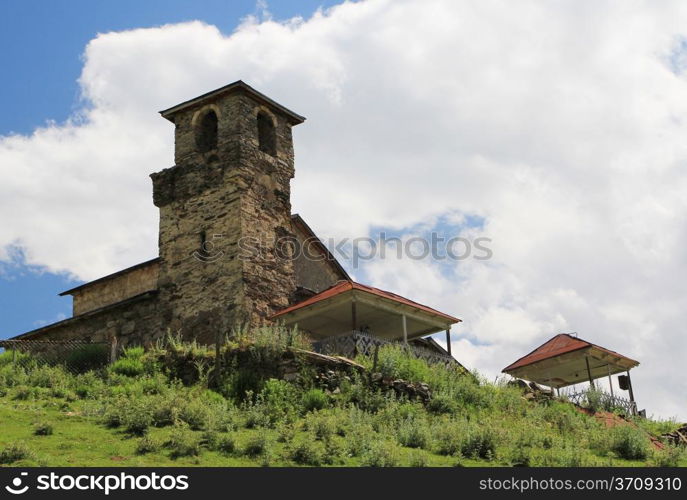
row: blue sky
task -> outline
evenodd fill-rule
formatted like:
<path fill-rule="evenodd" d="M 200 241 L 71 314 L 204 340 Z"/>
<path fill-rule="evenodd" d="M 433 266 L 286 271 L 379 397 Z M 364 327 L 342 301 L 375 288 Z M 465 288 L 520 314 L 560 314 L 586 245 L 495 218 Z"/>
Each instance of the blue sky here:
<path fill-rule="evenodd" d="M 604 2 L 577 2 L 434 0 L 369 0 L 333 5 L 328 1 L 268 2 L 271 19 L 255 1 L 62 1 L 0 0 L 0 106 L 0 338 L 70 315 L 70 301 L 56 295 L 77 283 L 59 271 L 87 281 L 147 260 L 157 252 L 157 211 L 151 202 L 150 174 L 173 163 L 173 128 L 156 111 L 241 78 L 308 119 L 294 130 L 297 175 L 292 183 L 292 206 L 322 238 L 425 234 L 432 230 L 490 238 L 491 260 L 379 259 L 367 262 L 355 278 L 427 304 L 464 320 L 455 330 L 454 351 L 462 363 L 493 378 L 503 367 L 559 332 L 577 331 L 581 337 L 642 361 L 632 382 L 650 412 L 686 417 L 684 407 L 672 394 L 687 392 L 687 383 L 678 372 L 687 341 L 683 331 L 687 297 L 687 176 L 687 80 L 685 51 L 687 2 Z M 319 5 L 332 8 L 313 16 Z"/>
<path fill-rule="evenodd" d="M 216 26 L 224 33 L 231 33 L 245 16 L 259 14 L 259 7 L 251 0 L 228 1 L 224 0 L 126 0 L 95 2 L 91 0 L 72 0 L 64 2 L 41 0 L 1 0 L 0 5 L 0 45 L 4 48 L 0 57 L 4 75 L 0 81 L 0 136 L 16 133 L 27 135 L 48 121 L 63 122 L 76 110 L 80 102 L 78 80 L 83 66 L 82 53 L 87 43 L 99 33 L 156 26 L 192 20 L 200 20 Z M 58 293 L 81 283 L 63 275 L 46 272 L 39 267 L 23 265 L 21 251 L 15 251 L 10 262 L 0 262 L 0 338 L 6 338 L 71 315 L 71 297 L 59 297 Z M 277 20 L 300 15 L 308 18 L 319 6 L 326 7 L 334 3 L 326 0 L 302 0 L 291 2 L 275 2 L 269 5 L 269 11 Z"/>

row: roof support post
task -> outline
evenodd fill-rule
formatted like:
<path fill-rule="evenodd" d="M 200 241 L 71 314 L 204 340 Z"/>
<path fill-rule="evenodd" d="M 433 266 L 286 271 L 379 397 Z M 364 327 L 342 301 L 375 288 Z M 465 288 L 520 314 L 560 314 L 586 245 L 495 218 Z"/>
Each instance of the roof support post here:
<path fill-rule="evenodd" d="M 452 355 L 451 348 L 451 342 L 450 327 L 446 329 L 446 335 L 447 351 L 450 357 Z"/>
<path fill-rule="evenodd" d="M 407 323 L 406 315 L 402 313 L 402 322 L 403 336 L 403 340 L 404 344 L 408 344 Z"/>
<path fill-rule="evenodd" d="M 628 380 L 628 387 L 630 399 L 631 403 L 635 403 L 634 395 L 630 376 L 630 372 L 628 369 L 626 373 L 627 374 Z M 636 410 L 636 405 L 637 404 L 633 405 L 633 410 Z"/>
<path fill-rule="evenodd" d="M 354 299 L 351 303 L 351 327 L 352 331 L 356 331 L 357 329 L 357 316 L 356 303 Z"/>
<path fill-rule="evenodd" d="M 611 396 L 614 397 L 614 393 L 612 380 L 611 371 L 610 365 L 607 365 L 608 375 L 609 384 Z"/>
<path fill-rule="evenodd" d="M 595 388 L 595 387 L 592 376 L 589 361 L 588 356 L 585 356 L 585 359 L 588 376 L 589 381 L 590 385 L 594 390 Z"/>

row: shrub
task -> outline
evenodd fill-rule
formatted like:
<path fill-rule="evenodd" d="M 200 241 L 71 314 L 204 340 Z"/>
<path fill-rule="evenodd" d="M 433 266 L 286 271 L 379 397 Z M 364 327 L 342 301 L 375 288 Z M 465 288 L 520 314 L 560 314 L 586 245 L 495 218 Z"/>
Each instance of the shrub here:
<path fill-rule="evenodd" d="M 305 411 L 321 410 L 327 406 L 327 395 L 320 389 L 314 388 L 305 392 L 302 397 L 302 405 Z"/>
<path fill-rule="evenodd" d="M 267 438 L 264 434 L 257 434 L 259 435 L 252 436 L 247 442 L 244 448 L 244 454 L 245 454 L 251 457 L 255 457 L 263 454 L 267 451 L 269 444 Z"/>
<path fill-rule="evenodd" d="M 399 455 L 398 448 L 391 443 L 383 441 L 379 441 L 372 444 L 371 446 L 361 458 L 362 465 L 370 467 L 394 467 L 398 465 L 399 461 Z"/>
<path fill-rule="evenodd" d="M 659 451 L 657 450 L 653 451 L 650 458 L 650 465 L 656 467 L 677 467 L 684 452 L 680 449 L 674 446 L 669 445 L 664 449 Z"/>
<path fill-rule="evenodd" d="M 34 435 L 41 436 L 45 436 L 52 435 L 54 429 L 52 425 L 46 422 L 42 422 L 34 425 Z"/>
<path fill-rule="evenodd" d="M 417 451 L 411 454 L 409 458 L 409 467 L 429 467 L 429 460 L 425 453 Z"/>
<path fill-rule="evenodd" d="M 179 413 L 179 419 L 188 424 L 192 430 L 201 430 L 207 428 L 208 424 L 211 419 L 210 414 L 210 410 L 206 404 L 200 399 L 192 399 L 182 406 Z"/>
<path fill-rule="evenodd" d="M 616 452 L 620 457 L 630 460 L 642 460 L 647 457 L 649 449 L 649 442 L 645 432 L 627 425 L 615 427 L 612 431 L 612 451 Z"/>
<path fill-rule="evenodd" d="M 319 412 L 312 413 L 307 416 L 305 420 L 305 426 L 307 430 L 311 431 L 316 439 L 322 440 L 330 438 L 336 431 L 336 421 L 328 414 L 317 411 Z"/>
<path fill-rule="evenodd" d="M 198 456 L 201 451 L 200 440 L 194 433 L 187 428 L 179 426 L 172 434 L 169 440 L 165 443 L 165 447 L 171 450 L 170 454 L 171 458 L 177 458 L 187 456 Z"/>
<path fill-rule="evenodd" d="M 290 445 L 288 454 L 290 459 L 299 464 L 305 465 L 318 466 L 323 463 L 326 452 L 325 446 L 321 441 L 317 441 L 306 435 L 302 435 Z"/>
<path fill-rule="evenodd" d="M 160 449 L 161 445 L 160 441 L 151 437 L 150 435 L 144 435 L 138 442 L 136 449 L 136 453 L 141 455 L 158 451 Z"/>
<path fill-rule="evenodd" d="M 444 393 L 440 393 L 433 396 L 428 405 L 428 410 L 435 414 L 448 414 L 453 413 L 457 411 L 457 405 L 455 400 L 449 395 Z"/>
<path fill-rule="evenodd" d="M 220 438 L 217 444 L 216 449 L 220 452 L 224 454 L 229 455 L 236 453 L 237 448 L 235 440 L 232 436 L 225 436 Z"/>
<path fill-rule="evenodd" d="M 461 444 L 461 452 L 464 457 L 479 458 L 489 460 L 496 458 L 496 437 L 494 432 L 489 429 L 480 428 L 471 430 L 464 439 Z"/>
<path fill-rule="evenodd" d="M 0 464 L 11 464 L 18 461 L 30 458 L 34 455 L 29 448 L 23 442 L 16 442 L 8 445 L 0 451 Z"/>
<path fill-rule="evenodd" d="M 376 439 L 376 435 L 371 426 L 360 425 L 362 426 L 354 426 L 348 434 L 346 441 L 348 451 L 351 456 L 355 457 L 359 457 L 367 453 Z"/>
<path fill-rule="evenodd" d="M 263 405 L 263 411 L 268 420 L 270 425 L 272 425 L 280 421 L 291 419 L 295 413 L 296 390 L 293 386 L 284 380 L 274 379 L 270 379 L 266 381 L 262 390 L 258 396 L 258 404 Z"/>
<path fill-rule="evenodd" d="M 397 432 L 397 438 L 399 443 L 404 446 L 411 448 L 427 448 L 430 438 L 430 433 L 425 422 L 411 419 L 408 419 L 402 423 Z"/>
<path fill-rule="evenodd" d="M 122 375 L 130 377 L 134 377 L 139 376 L 143 374 L 145 370 L 144 366 L 141 360 L 139 359 L 121 358 L 113 363 L 110 368 L 112 372 Z"/>
<path fill-rule="evenodd" d="M 455 423 L 451 422 L 447 422 L 439 425 L 435 432 L 436 452 L 442 455 L 455 455 L 460 453 L 462 449 L 462 437 L 463 435 L 462 428 Z"/>

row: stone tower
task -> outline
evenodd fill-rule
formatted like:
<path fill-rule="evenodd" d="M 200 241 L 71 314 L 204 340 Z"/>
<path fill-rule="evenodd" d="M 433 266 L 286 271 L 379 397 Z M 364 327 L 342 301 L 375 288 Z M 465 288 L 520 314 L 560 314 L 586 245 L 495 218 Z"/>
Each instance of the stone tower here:
<path fill-rule="evenodd" d="M 286 241 L 291 237 L 290 179 L 294 177 L 294 160 L 291 127 L 303 122 L 304 118 L 278 104 L 241 81 L 231 84 L 161 112 L 162 116 L 175 124 L 175 166 L 153 174 L 154 203 L 160 210 L 159 244 L 160 268 L 158 287 L 161 327 L 205 343 L 212 341 L 217 333 L 227 332 L 237 324 L 260 325 L 272 313 L 290 304 L 295 290 L 294 268 Z"/>

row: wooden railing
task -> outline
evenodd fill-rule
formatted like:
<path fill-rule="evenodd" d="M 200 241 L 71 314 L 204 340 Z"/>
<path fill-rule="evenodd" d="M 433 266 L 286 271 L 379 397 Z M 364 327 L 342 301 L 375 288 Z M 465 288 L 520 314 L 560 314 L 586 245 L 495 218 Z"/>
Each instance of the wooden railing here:
<path fill-rule="evenodd" d="M 422 346 L 412 345 L 384 340 L 365 332 L 355 331 L 351 331 L 327 338 L 319 341 L 313 342 L 313 349 L 317 352 L 324 354 L 337 355 L 352 358 L 361 355 L 370 356 L 374 356 L 375 349 L 385 345 L 397 345 L 416 357 L 424 360 L 430 363 L 447 364 L 459 364 L 452 356 L 433 351 Z"/>

